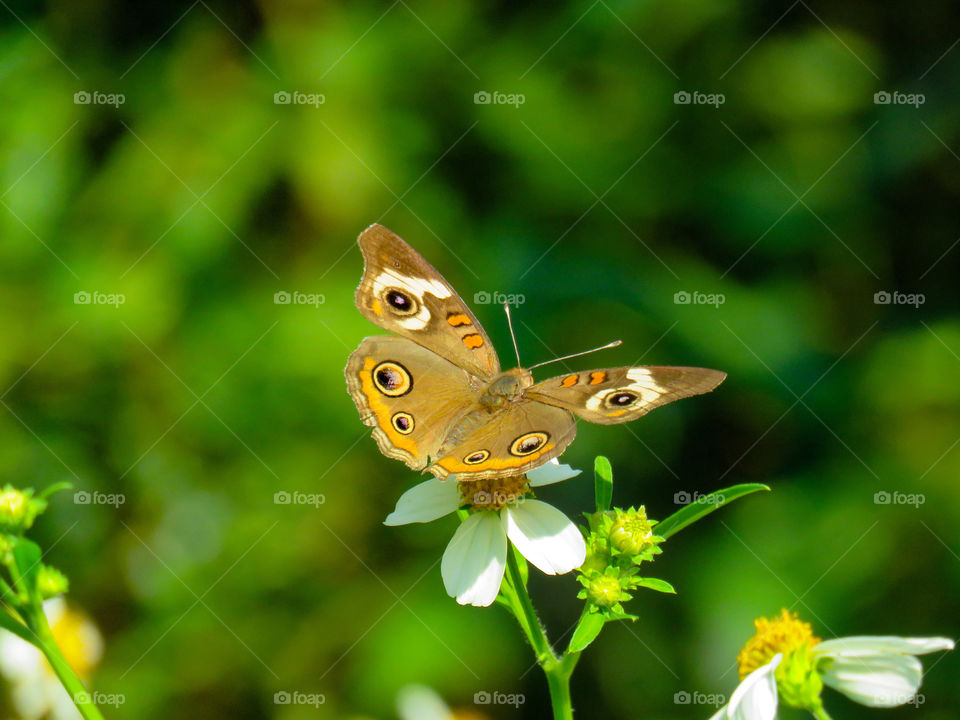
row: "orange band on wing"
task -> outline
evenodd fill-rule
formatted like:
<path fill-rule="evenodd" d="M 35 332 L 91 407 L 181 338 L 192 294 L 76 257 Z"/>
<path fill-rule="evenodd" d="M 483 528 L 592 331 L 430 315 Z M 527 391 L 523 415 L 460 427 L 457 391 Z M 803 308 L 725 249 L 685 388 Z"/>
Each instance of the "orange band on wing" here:
<path fill-rule="evenodd" d="M 567 388 L 571 387 L 577 383 L 579 379 L 579 375 L 573 374 L 563 378 L 560 383 L 560 387 Z"/>
<path fill-rule="evenodd" d="M 475 349 L 480 348 L 483 344 L 483 338 L 478 334 L 469 334 L 462 337 L 462 341 L 465 346 L 470 349 Z"/>
<path fill-rule="evenodd" d="M 397 432 L 390 422 L 391 410 L 382 399 L 382 395 L 375 388 L 372 377 L 372 371 L 377 362 L 373 357 L 365 357 L 362 369 L 359 373 L 361 384 L 361 389 L 371 409 L 375 414 L 378 428 L 385 433 L 390 442 L 396 447 L 409 453 L 413 458 L 417 456 L 417 444 L 410 437 Z"/>
<path fill-rule="evenodd" d="M 547 443 L 542 449 L 521 458 L 490 459 L 478 464 L 467 464 L 454 457 L 447 457 L 437 461 L 436 464 L 451 473 L 476 473 L 491 470 L 497 470 L 518 468 L 529 464 L 555 447 L 555 443 Z"/>
<path fill-rule="evenodd" d="M 451 326 L 456 327 L 468 325 L 472 325 L 472 321 L 466 314 L 460 313 L 453 313 L 448 316 L 447 321 Z"/>
<path fill-rule="evenodd" d="M 594 385 L 599 384 L 605 381 L 607 376 L 607 372 L 602 371 L 591 372 L 590 375 L 591 379 L 589 384 Z"/>

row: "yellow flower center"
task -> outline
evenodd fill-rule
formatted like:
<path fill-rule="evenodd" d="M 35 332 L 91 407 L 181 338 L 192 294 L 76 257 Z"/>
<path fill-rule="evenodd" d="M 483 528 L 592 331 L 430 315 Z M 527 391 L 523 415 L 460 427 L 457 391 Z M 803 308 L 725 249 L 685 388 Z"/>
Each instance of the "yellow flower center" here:
<path fill-rule="evenodd" d="M 103 642 L 99 632 L 86 616 L 66 606 L 62 614 L 55 618 L 50 627 L 55 641 L 71 668 L 83 679 L 88 678 L 100 659 L 103 649 Z"/>
<path fill-rule="evenodd" d="M 12 518 L 16 518 L 24 512 L 27 502 L 26 498 L 22 492 L 18 490 L 5 490 L 0 493 L 0 513 Z"/>
<path fill-rule="evenodd" d="M 522 502 L 529 490 L 529 481 L 525 475 L 519 475 L 502 478 L 486 479 L 467 481 L 461 481 L 459 485 L 462 501 L 476 509 L 493 510 L 500 510 L 509 505 Z"/>
<path fill-rule="evenodd" d="M 811 625 L 799 620 L 796 613 L 791 614 L 786 609 L 782 609 L 781 614 L 773 619 L 759 618 L 755 620 L 756 634 L 746 643 L 737 656 L 740 678 L 744 678 L 755 670 L 767 664 L 778 653 L 783 653 L 785 658 L 800 650 L 805 655 L 810 648 L 819 643 L 820 639 L 814 636 Z"/>

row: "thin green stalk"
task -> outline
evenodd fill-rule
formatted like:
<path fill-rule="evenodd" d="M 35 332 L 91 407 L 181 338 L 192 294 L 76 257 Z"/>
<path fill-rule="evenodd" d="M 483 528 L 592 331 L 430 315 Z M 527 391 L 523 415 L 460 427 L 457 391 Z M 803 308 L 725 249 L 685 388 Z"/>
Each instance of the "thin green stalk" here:
<path fill-rule="evenodd" d="M 38 646 L 44 654 L 61 683 L 70 695 L 75 705 L 85 720 L 104 720 L 91 695 L 66 661 L 56 644 L 45 616 L 41 610 L 34 619 L 37 627 Z"/>
<path fill-rule="evenodd" d="M 545 632 L 538 618 L 530 596 L 524 584 L 514 552 L 514 548 L 509 546 L 507 556 L 507 574 L 511 588 L 514 613 L 537 655 L 537 659 L 546 676 L 550 694 L 554 720 L 572 720 L 573 714 L 570 693 L 570 678 L 580 653 L 565 654 L 562 658 L 558 658 L 552 649 Z"/>

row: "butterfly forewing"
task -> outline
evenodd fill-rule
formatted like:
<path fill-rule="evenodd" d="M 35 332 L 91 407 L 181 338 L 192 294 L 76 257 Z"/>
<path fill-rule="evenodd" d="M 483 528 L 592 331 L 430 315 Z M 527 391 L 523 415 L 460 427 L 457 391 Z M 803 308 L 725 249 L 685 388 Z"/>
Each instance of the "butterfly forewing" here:
<path fill-rule="evenodd" d="M 500 372 L 499 361 L 488 336 L 464 301 L 432 266 L 401 238 L 382 226 L 375 224 L 365 230 L 358 239 L 365 262 L 364 274 L 356 293 L 356 306 L 374 324 L 408 338 L 479 378 L 489 380 Z"/>
<path fill-rule="evenodd" d="M 524 392 L 525 397 L 569 410 L 587 421 L 602 424 L 612 424 L 631 421 L 644 415 L 653 409 L 677 400 L 711 391 L 725 379 L 726 374 L 720 371 L 694 367 L 638 366 L 589 370 L 558 376 L 534 385 Z"/>

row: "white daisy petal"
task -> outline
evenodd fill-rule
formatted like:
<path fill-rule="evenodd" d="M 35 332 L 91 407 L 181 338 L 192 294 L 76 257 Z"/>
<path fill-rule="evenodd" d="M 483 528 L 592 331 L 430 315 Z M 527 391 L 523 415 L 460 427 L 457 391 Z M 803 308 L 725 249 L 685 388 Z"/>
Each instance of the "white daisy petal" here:
<path fill-rule="evenodd" d="M 453 720 L 454 716 L 450 709 L 438 694 L 430 688 L 422 685 L 409 685 L 404 687 L 399 691 L 397 701 L 397 711 L 401 720 Z"/>
<path fill-rule="evenodd" d="M 504 529 L 508 537 L 527 560 L 545 573 L 550 575 L 566 573 L 582 565 L 586 556 L 585 542 L 578 528 L 560 511 L 548 504 L 537 500 L 527 500 L 521 504 L 504 509 L 501 514 Z"/>
<path fill-rule="evenodd" d="M 916 694 L 922 679 L 922 665 L 913 655 L 900 655 L 866 656 L 862 655 L 851 657 L 832 657 L 820 671 L 824 683 L 858 703 L 871 707 L 893 707 L 907 703 Z"/>
<path fill-rule="evenodd" d="M 459 526 L 443 554 L 441 569 L 444 585 L 449 595 L 462 605 L 489 606 L 497 597 L 505 570 L 507 546 L 505 533 L 495 512 L 476 512 Z"/>
<path fill-rule="evenodd" d="M 460 494 L 457 484 L 449 480 L 443 481 L 433 478 L 415 486 L 401 495 L 393 512 L 385 519 L 384 524 L 390 526 L 430 522 L 457 510 L 460 503 Z"/>
<path fill-rule="evenodd" d="M 778 705 L 777 687 L 774 673 L 782 658 L 782 654 L 777 654 L 770 662 L 749 674 L 740 684 L 734 692 L 726 709 L 726 717 L 732 720 L 772 720 L 776 717 Z"/>
<path fill-rule="evenodd" d="M 954 641 L 948 638 L 932 637 L 863 636 L 855 636 L 824 641 L 815 646 L 814 653 L 837 657 L 850 657 L 854 656 L 898 654 L 918 655 L 954 649 Z"/>
<path fill-rule="evenodd" d="M 562 464 L 555 458 L 544 465 L 534 469 L 526 473 L 532 487 L 538 487 L 561 482 L 581 474 L 581 470 L 577 469 L 573 469 L 570 465 Z"/>

